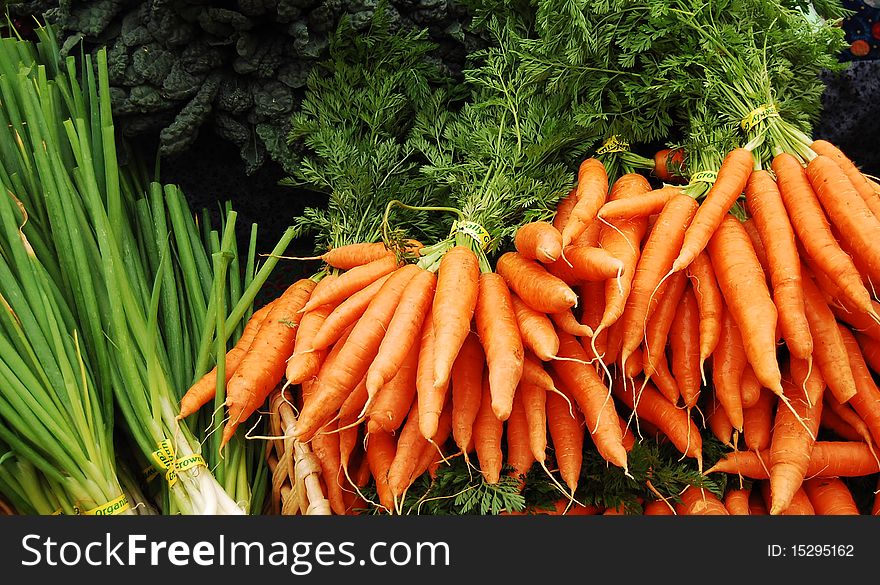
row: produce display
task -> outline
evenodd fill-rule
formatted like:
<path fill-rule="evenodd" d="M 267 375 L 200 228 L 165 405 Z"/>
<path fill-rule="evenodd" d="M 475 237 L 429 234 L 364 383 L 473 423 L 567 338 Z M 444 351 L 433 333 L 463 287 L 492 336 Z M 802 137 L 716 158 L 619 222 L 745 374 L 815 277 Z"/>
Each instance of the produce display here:
<path fill-rule="evenodd" d="M 880 303 L 873 282 L 880 277 L 880 182 L 833 144 L 811 135 L 820 110 L 824 76 L 843 69 L 843 8 L 833 0 L 663 0 L 542 0 L 516 4 L 468 1 L 469 33 L 483 40 L 459 73 L 441 64 L 429 31 L 398 26 L 393 7 L 380 2 L 366 24 L 344 17 L 327 38 L 327 52 L 306 75 L 301 100 L 287 119 L 291 185 L 321 193 L 327 202 L 295 217 L 272 251 L 256 250 L 256 225 L 243 240 L 232 205 L 192 211 L 180 190 L 150 175 L 135 148 L 115 136 L 107 51 L 64 57 L 52 28 L 38 28 L 39 43 L 5 38 L 0 45 L 0 182 L 8 197 L 0 207 L 0 297 L 4 305 L 0 345 L 0 492 L 11 513 L 306 514 L 482 514 L 855 515 L 880 513 Z M 254 300 L 278 263 L 295 263 L 308 273 L 262 304 Z M 288 245 L 299 237 L 315 241 L 314 256 L 287 256 Z"/>

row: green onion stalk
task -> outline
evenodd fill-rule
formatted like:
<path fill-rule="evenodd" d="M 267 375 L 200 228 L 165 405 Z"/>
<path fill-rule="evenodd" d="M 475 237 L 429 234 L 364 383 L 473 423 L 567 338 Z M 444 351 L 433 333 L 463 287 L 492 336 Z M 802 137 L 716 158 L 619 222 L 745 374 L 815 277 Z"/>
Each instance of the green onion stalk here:
<path fill-rule="evenodd" d="M 164 289 L 180 285 L 178 281 L 164 277 L 176 268 L 179 256 L 171 253 L 170 242 L 158 242 L 152 265 L 143 244 L 144 225 L 138 225 L 138 203 L 132 199 L 132 181 L 121 180 L 110 102 L 106 50 L 98 51 L 94 65 L 90 55 L 82 55 L 80 71 L 73 56 L 63 59 L 49 29 L 38 29 L 41 41 L 36 47 L 20 41 L 4 41 L 0 55 L 0 93 L 4 105 L 0 144 L 3 154 L 0 182 L 14 195 L 28 221 L 18 223 L 37 260 L 45 266 L 42 277 L 53 298 L 63 299 L 71 311 L 57 327 L 62 331 L 75 331 L 83 362 L 88 386 L 101 396 L 105 422 L 95 427 L 106 433 L 113 403 L 122 415 L 124 435 L 137 446 L 136 452 L 164 479 L 159 508 L 165 513 L 197 514 L 244 513 L 214 477 L 201 454 L 201 445 L 190 428 L 175 419 L 180 389 L 173 378 L 181 372 L 169 364 L 179 358 L 174 344 L 166 344 L 159 322 Z M 7 328 L 13 328 L 15 320 L 6 312 Z M 66 378 L 56 375 L 48 377 L 56 383 Z M 14 448 L 13 437 L 1 437 Z M 63 338 L 60 332 L 53 341 L 58 345 Z M 28 292 L 30 303 L 40 297 Z"/>

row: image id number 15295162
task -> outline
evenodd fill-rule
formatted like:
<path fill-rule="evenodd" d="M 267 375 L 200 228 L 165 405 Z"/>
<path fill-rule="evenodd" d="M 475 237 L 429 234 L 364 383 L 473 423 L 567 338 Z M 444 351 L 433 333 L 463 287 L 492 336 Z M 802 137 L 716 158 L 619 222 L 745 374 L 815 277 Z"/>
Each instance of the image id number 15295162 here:
<path fill-rule="evenodd" d="M 775 544 L 771 544 L 767 546 L 767 553 L 768 557 L 855 557 L 855 547 L 851 544 L 791 544 L 787 545 Z"/>

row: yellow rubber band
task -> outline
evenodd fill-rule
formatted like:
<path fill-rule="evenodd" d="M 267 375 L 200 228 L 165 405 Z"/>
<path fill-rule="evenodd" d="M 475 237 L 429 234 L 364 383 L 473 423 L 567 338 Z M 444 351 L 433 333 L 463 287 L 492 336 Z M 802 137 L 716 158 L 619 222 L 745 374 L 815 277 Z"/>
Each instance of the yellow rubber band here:
<path fill-rule="evenodd" d="M 89 510 L 83 511 L 77 506 L 75 506 L 76 513 L 80 515 L 95 516 L 121 515 L 129 509 L 129 502 L 127 496 L 123 494 L 117 498 L 109 502 Z"/>
<path fill-rule="evenodd" d="M 742 119 L 740 125 L 743 130 L 747 132 L 749 131 L 762 121 L 770 117 L 779 117 L 779 114 L 774 104 L 763 104 L 752 111 Z"/>
<path fill-rule="evenodd" d="M 465 234 L 479 243 L 482 250 L 486 250 L 491 241 L 491 236 L 488 231 L 479 224 L 472 221 L 456 221 L 453 225 L 453 232 Z"/>
<path fill-rule="evenodd" d="M 175 459 L 176 453 L 170 439 L 164 439 L 158 443 L 158 449 L 151 454 L 158 467 L 165 471 L 165 478 L 171 488 L 178 482 L 178 473 L 184 471 L 197 467 L 208 466 L 202 456 L 198 454 L 194 454 L 183 458 Z"/>
<path fill-rule="evenodd" d="M 714 184 L 717 178 L 717 172 L 711 171 L 701 171 L 693 174 L 690 179 L 690 183 L 703 183 Z"/>
<path fill-rule="evenodd" d="M 621 139 L 618 135 L 613 135 L 605 140 L 602 146 L 597 149 L 596 154 L 605 154 L 619 152 L 624 152 L 629 150 L 629 143 Z"/>

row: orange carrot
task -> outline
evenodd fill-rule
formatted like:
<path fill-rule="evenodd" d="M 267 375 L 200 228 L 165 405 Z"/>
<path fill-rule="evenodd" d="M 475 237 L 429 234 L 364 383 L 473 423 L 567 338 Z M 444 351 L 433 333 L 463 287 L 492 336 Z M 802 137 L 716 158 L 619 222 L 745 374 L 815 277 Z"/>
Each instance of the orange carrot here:
<path fill-rule="evenodd" d="M 643 372 L 644 364 L 644 352 L 641 345 L 634 350 L 623 368 L 623 373 L 625 377 L 631 379 L 637 376 Z"/>
<path fill-rule="evenodd" d="M 862 355 L 866 363 L 875 373 L 880 371 L 880 341 L 870 337 L 856 330 L 853 332 L 860 347 Z"/>
<path fill-rule="evenodd" d="M 661 394 L 673 404 L 677 404 L 681 396 L 680 390 L 676 381 L 672 373 L 669 368 L 666 355 L 662 354 L 658 359 L 651 377 L 651 379 Z"/>
<path fill-rule="evenodd" d="M 657 151 L 653 157 L 654 163 L 652 174 L 665 183 L 680 183 L 684 181 L 684 176 L 685 156 L 683 148 L 665 148 Z"/>
<path fill-rule="evenodd" d="M 623 435 L 618 414 L 608 388 L 602 381 L 593 367 L 574 361 L 555 361 L 552 367 L 568 390 L 574 397 L 583 413 L 594 443 L 600 455 L 611 464 L 627 470 L 627 453 L 622 443 Z M 574 337 L 563 332 L 558 332 L 560 339 L 560 357 L 572 358 L 585 362 L 588 358 L 582 347 Z"/>
<path fill-rule="evenodd" d="M 743 409 L 752 407 L 759 401 L 760 395 L 763 389 L 755 374 L 750 364 L 746 363 L 740 379 L 740 393 L 741 397 L 740 401 Z"/>
<path fill-rule="evenodd" d="M 302 309 L 303 313 L 325 304 L 337 304 L 381 277 L 395 271 L 398 267 L 398 262 L 396 256 L 384 256 L 367 264 L 355 267 L 341 274 L 311 297 L 306 305 Z"/>
<path fill-rule="evenodd" d="M 287 358 L 293 352 L 296 330 L 302 316 L 300 309 L 305 305 L 316 286 L 315 280 L 301 279 L 286 289 L 266 315 L 249 348 L 227 384 L 226 402 L 228 417 L 224 427 L 221 448 L 227 443 L 240 423 L 247 419 L 266 399 L 271 391 L 284 376 Z"/>
<path fill-rule="evenodd" d="M 709 393 L 711 398 L 708 401 L 706 416 L 706 421 L 710 430 L 714 436 L 726 446 L 733 447 L 733 443 L 734 429 L 725 411 L 715 396 L 715 391 Z"/>
<path fill-rule="evenodd" d="M 392 256 L 395 254 L 385 246 L 384 242 L 375 242 L 371 243 L 356 243 L 345 245 L 330 249 L 320 257 L 325 263 L 332 267 L 342 270 L 348 270 L 388 256 Z"/>
<path fill-rule="evenodd" d="M 783 336 L 792 355 L 802 359 L 808 359 L 812 356 L 813 343 L 806 317 L 801 281 L 801 264 L 793 229 L 775 181 L 767 171 L 759 170 L 751 174 L 746 189 L 747 209 L 752 216 L 762 242 L 772 242 L 772 246 L 766 247 L 768 268 L 772 285 L 773 299 L 779 314 L 779 322 Z"/>
<path fill-rule="evenodd" d="M 690 280 L 698 302 L 700 317 L 699 333 L 700 341 L 700 371 L 704 373 L 704 363 L 713 353 L 718 345 L 721 333 L 724 301 L 716 279 L 714 269 L 707 253 L 703 251 L 694 260 L 687 269 L 687 275 Z"/>
<path fill-rule="evenodd" d="M 423 329 L 423 324 L 430 312 L 435 290 L 436 276 L 432 271 L 420 270 L 409 282 L 402 292 L 399 303 L 388 326 L 375 357 L 367 372 L 367 387 L 371 400 L 379 389 L 395 376 L 400 369 L 410 349 L 416 342 Z"/>
<path fill-rule="evenodd" d="M 720 166 L 717 177 L 686 231 L 680 251 L 672 266 L 672 271 L 684 270 L 707 245 L 728 214 L 735 201 L 742 194 L 755 163 L 751 151 L 744 148 L 736 148 L 729 152 Z"/>
<path fill-rule="evenodd" d="M 807 404 L 806 400 L 797 394 L 790 381 L 784 379 L 783 384 L 787 386 L 786 396 L 793 396 L 789 400 L 794 412 L 786 408 L 777 408 L 770 450 L 770 515 L 782 514 L 789 506 L 796 492 L 800 487 L 806 475 L 822 412 L 822 402 L 819 401 L 811 406 Z"/>
<path fill-rule="evenodd" d="M 813 189 L 800 162 L 790 154 L 783 153 L 774 157 L 772 165 L 783 200 L 794 230 L 809 257 L 841 290 L 843 295 L 859 310 L 868 312 L 872 310 L 870 295 L 864 286 L 861 277 L 852 260 L 842 249 L 834 237 L 816 194 Z"/>
<path fill-rule="evenodd" d="M 682 188 L 673 186 L 666 186 L 643 194 L 638 197 L 609 201 L 602 206 L 596 216 L 607 221 L 630 220 L 638 218 L 643 218 L 660 213 L 663 208 L 671 199 L 683 194 Z"/>
<path fill-rule="evenodd" d="M 827 430 L 834 434 L 839 440 L 846 441 L 862 441 L 863 439 L 855 429 L 845 420 L 838 414 L 834 407 L 844 407 L 849 408 L 848 405 L 839 405 L 833 398 L 829 398 L 830 394 L 824 396 L 824 402 L 822 416 L 820 423 L 820 428 Z"/>
<path fill-rule="evenodd" d="M 609 185 L 606 171 L 602 162 L 594 158 L 590 158 L 583 161 L 579 166 L 577 187 L 577 201 L 568 220 L 562 229 L 562 241 L 563 249 L 579 237 L 588 225 L 594 222 L 598 212 L 607 199 Z"/>
<path fill-rule="evenodd" d="M 577 337 L 592 337 L 594 333 L 593 329 L 589 326 L 579 322 L 570 309 L 549 315 L 557 329 Z"/>
<path fill-rule="evenodd" d="M 701 385 L 701 378 L 699 364 L 699 311 L 697 301 L 692 289 L 688 286 L 682 295 L 681 302 L 674 314 L 670 329 L 671 368 L 685 405 L 688 410 L 696 405 L 699 396 Z M 736 428 L 736 419 L 729 418 Z"/>
<path fill-rule="evenodd" d="M 419 414 L 420 428 L 423 438 L 428 439 L 436 433 L 442 411 L 448 392 L 448 383 L 439 387 L 433 383 L 435 379 L 433 368 L 435 351 L 437 347 L 433 316 L 429 310 L 428 317 L 424 321 L 420 335 L 420 347 L 417 365 L 416 385 L 417 391 L 417 406 Z"/>
<path fill-rule="evenodd" d="M 496 273 L 503 278 L 510 290 L 519 296 L 527 305 L 536 310 L 547 313 L 554 313 L 566 310 L 576 305 L 577 301 L 577 295 L 567 284 L 557 277 L 549 273 L 542 265 L 535 261 L 527 259 L 516 252 L 507 252 L 500 257 L 496 264 Z"/>
<path fill-rule="evenodd" d="M 838 325 L 848 357 L 850 367 L 857 391 L 850 399 L 849 403 L 857 413 L 869 430 L 875 444 L 880 444 L 880 392 L 866 364 L 857 341 L 851 332 L 844 326 Z"/>
<path fill-rule="evenodd" d="M 512 477 L 524 478 L 536 460 L 530 446 L 530 432 L 523 399 L 522 392 L 518 391 L 514 395 L 513 407 L 510 415 L 506 422 L 507 465 L 513 468 Z"/>
<path fill-rule="evenodd" d="M 326 318 L 336 306 L 328 304 L 304 313 L 301 319 L 295 335 L 294 351 L 287 361 L 286 370 L 286 377 L 289 384 L 293 385 L 302 383 L 306 380 L 315 377 L 327 355 L 327 351 L 313 351 L 312 344 L 315 335 Z M 319 291 L 329 286 L 337 277 L 331 274 L 321 279 L 315 287 L 315 290 Z"/>
<path fill-rule="evenodd" d="M 388 480 L 388 473 L 396 451 L 396 439 L 391 433 L 379 432 L 370 435 L 367 444 L 366 453 L 371 474 L 375 481 L 380 505 L 390 514 L 394 509 L 394 498 Z"/>
<path fill-rule="evenodd" d="M 766 285 L 765 276 L 746 231 L 735 217 L 729 215 L 723 219 L 709 242 L 707 249 L 718 279 L 719 286 L 731 316 L 740 331 L 748 360 L 761 384 L 777 394 L 782 394 L 779 365 L 776 355 L 776 343 L 777 311 Z"/>
<path fill-rule="evenodd" d="M 820 399 L 826 386 L 824 378 L 818 366 L 812 365 L 805 360 L 801 360 L 794 357 L 790 357 L 789 362 L 789 369 L 793 384 L 798 388 L 802 389 L 801 394 L 805 396 L 809 403 L 813 403 Z"/>
<path fill-rule="evenodd" d="M 746 447 L 751 451 L 759 452 L 770 448 L 775 408 L 779 399 L 773 393 L 766 389 L 761 389 L 757 403 L 751 407 L 743 409 L 743 426 L 742 431 Z"/>
<path fill-rule="evenodd" d="M 697 203 L 685 194 L 671 198 L 661 212 L 643 247 L 633 280 L 632 289 L 628 298 L 622 319 L 622 344 L 620 357 L 624 365 L 631 354 L 642 341 L 647 320 L 657 302 L 655 293 L 663 277 L 668 271 L 675 255 L 680 246 L 686 230 L 698 207 Z"/>
<path fill-rule="evenodd" d="M 801 484 L 794 492 L 788 505 L 776 511 L 776 514 L 783 515 L 815 515 L 815 511 Z M 772 501 L 772 484 L 765 482 L 761 486 L 762 491 L 765 501 Z M 771 514 L 774 513 L 771 505 Z"/>
<path fill-rule="evenodd" d="M 688 282 L 686 275 L 682 272 L 673 274 L 667 281 L 665 289 L 655 310 L 648 320 L 645 334 L 644 351 L 644 369 L 646 376 L 651 377 L 654 371 L 656 362 L 663 356 L 666 350 L 668 336 L 676 313 L 681 304 Z"/>
<path fill-rule="evenodd" d="M 860 477 L 879 472 L 880 467 L 867 445 L 860 441 L 816 441 L 813 447 L 805 477 Z M 718 461 L 712 468 L 706 470 L 706 474 L 718 472 L 737 474 L 754 479 L 767 479 L 770 454 L 769 449 L 756 454 L 750 451 L 738 451 L 729 453 Z"/>
<path fill-rule="evenodd" d="M 859 515 L 860 513 L 851 492 L 845 483 L 840 478 L 811 478 L 804 482 L 803 487 L 817 515 Z"/>
<path fill-rule="evenodd" d="M 431 446 L 419 430 L 419 412 L 418 405 L 414 403 L 411 408 L 397 440 L 396 450 L 388 471 L 388 482 L 390 490 L 395 502 L 395 509 L 399 512 L 401 497 L 414 479 L 413 475 L 423 452 Z"/>
<path fill-rule="evenodd" d="M 393 273 L 388 273 L 350 296 L 335 306 L 320 325 L 311 342 L 311 350 L 325 350 L 338 340 L 341 333 L 349 326 L 358 320 L 375 297 L 386 281 L 390 278 Z"/>
<path fill-rule="evenodd" d="M 593 336 L 583 337 L 581 341 L 587 354 L 592 358 L 601 357 L 604 361 L 604 355 L 607 351 L 608 329 L 599 329 L 606 307 L 606 290 L 605 283 L 597 281 L 588 281 L 578 287 L 578 293 L 580 298 L 581 322 L 593 331 Z"/>
<path fill-rule="evenodd" d="M 644 505 L 643 514 L 646 515 L 676 515 L 674 508 L 662 500 L 654 500 Z"/>
<path fill-rule="evenodd" d="M 455 246 L 444 255 L 439 266 L 432 313 L 437 350 L 434 356 L 434 384 L 438 387 L 444 387 L 448 382 L 453 363 L 469 331 L 477 301 L 480 270 L 477 256 L 467 246 Z"/>
<path fill-rule="evenodd" d="M 367 308 L 359 321 L 354 324 L 352 331 L 339 353 L 336 363 L 332 368 L 323 367 L 318 374 L 314 399 L 301 411 L 294 437 L 302 441 L 308 441 L 315 431 L 327 421 L 351 393 L 354 388 L 365 376 L 370 365 L 376 354 L 402 294 L 409 281 L 422 269 L 411 263 L 394 272 Z"/>
<path fill-rule="evenodd" d="M 468 457 L 468 453 L 472 448 L 472 441 L 473 425 L 479 411 L 482 393 L 482 381 L 485 359 L 482 347 L 475 333 L 469 333 L 453 365 L 451 373 L 452 395 L 452 434 L 456 444 L 461 450 L 466 461 Z"/>
<path fill-rule="evenodd" d="M 693 486 L 688 486 L 680 496 L 681 501 L 675 504 L 677 514 L 682 515 L 730 515 L 723 502 L 711 492 L 706 489 L 700 488 Z"/>
<path fill-rule="evenodd" d="M 741 381 L 748 364 L 745 349 L 739 329 L 728 311 L 724 310 L 721 317 L 721 325 L 720 338 L 712 358 L 712 374 L 715 396 L 731 424 L 738 430 L 743 431 L 743 409 L 741 389 Z"/>
<path fill-rule="evenodd" d="M 831 143 L 824 140 L 816 140 L 811 145 L 811 149 L 818 154 L 825 156 L 833 160 L 849 179 L 852 185 L 876 217 L 880 217 L 880 193 L 871 182 L 841 150 Z"/>
<path fill-rule="evenodd" d="M 573 495 L 578 486 L 583 458 L 584 437 L 585 435 L 583 421 L 578 410 L 571 410 L 565 398 L 555 393 L 546 393 L 546 414 L 549 432 L 556 462 L 561 478 Z M 572 396 L 566 396 L 570 401 Z"/>
<path fill-rule="evenodd" d="M 553 323 L 547 314 L 533 309 L 519 298 L 515 293 L 511 292 L 511 301 L 522 338 L 524 346 L 535 353 L 541 360 L 546 361 L 553 359 L 558 351 L 559 342 Z"/>
<path fill-rule="evenodd" d="M 556 212 L 553 219 L 552 224 L 560 233 L 569 219 L 572 211 L 578 199 L 577 187 L 575 187 L 569 192 L 567 196 L 560 200 L 556 208 Z"/>
<path fill-rule="evenodd" d="M 527 425 L 529 447 L 534 460 L 543 465 L 545 465 L 547 444 L 547 414 L 546 410 L 547 392 L 536 385 L 525 382 L 521 382 L 516 394 L 521 394 L 522 403 Z"/>
<path fill-rule="evenodd" d="M 834 376 L 827 376 L 825 380 L 828 388 L 839 402 L 845 402 L 856 394 L 856 385 L 848 358 L 844 339 L 832 312 L 820 291 L 811 278 L 805 277 L 803 281 L 803 289 L 807 310 L 807 315 L 814 343 L 814 361 L 821 372 L 833 372 Z"/>
<path fill-rule="evenodd" d="M 750 515 L 749 500 L 751 489 L 730 489 L 724 496 L 723 500 L 725 507 L 730 515 Z"/>
<path fill-rule="evenodd" d="M 513 396 L 522 375 L 524 356 L 524 348 L 511 301 L 510 292 L 503 278 L 495 273 L 482 273 L 479 281 L 477 306 L 475 312 L 475 318 L 477 333 L 486 355 L 486 365 L 491 391 L 491 404 L 487 405 L 501 421 L 506 420 L 512 408 Z M 435 343 L 439 346 L 439 338 Z"/>
<path fill-rule="evenodd" d="M 441 450 L 451 433 L 452 425 L 452 415 L 450 405 L 444 405 L 443 412 L 440 418 L 437 432 L 431 439 L 431 444 L 423 451 L 420 459 L 417 464 L 412 476 L 415 479 L 419 477 L 426 472 L 430 473 L 432 478 L 436 478 L 436 473 L 440 463 L 444 461 L 445 458 Z"/>
<path fill-rule="evenodd" d="M 416 383 L 417 367 L 420 350 L 420 343 L 413 343 L 401 367 L 394 377 L 381 388 L 365 414 L 368 420 L 367 432 L 372 433 L 380 430 L 393 433 L 398 429 L 403 422 L 413 403 L 416 395 Z"/>
<path fill-rule="evenodd" d="M 562 235 L 551 223 L 544 221 L 533 221 L 523 225 L 518 229 L 514 239 L 514 245 L 517 251 L 525 258 L 538 260 L 543 263 L 555 262 L 562 254 Z"/>
<path fill-rule="evenodd" d="M 274 305 L 274 300 L 255 312 L 248 321 L 234 347 L 225 354 L 225 380 L 227 384 L 238 367 L 251 344 L 265 317 Z M 182 419 L 192 414 L 213 399 L 216 395 L 217 371 L 216 367 L 204 375 L 189 388 L 180 401 L 180 411 L 176 418 Z"/>
<path fill-rule="evenodd" d="M 486 370 L 483 377 L 480 408 L 474 422 L 473 431 L 474 444 L 482 475 L 486 483 L 495 484 L 499 483 L 503 460 L 502 447 L 503 423 L 495 414 L 492 407 L 492 397 L 490 386 L 489 374 Z"/>
<path fill-rule="evenodd" d="M 332 511 L 338 515 L 343 515 L 347 512 L 343 496 L 342 482 L 340 476 L 342 470 L 340 452 L 339 437 L 338 433 L 323 433 L 315 436 L 311 443 L 312 451 L 316 457 L 321 467 L 323 481 L 326 488 L 327 497 L 330 503 Z"/>
<path fill-rule="evenodd" d="M 572 272 L 576 283 L 581 283 L 587 281 L 603 281 L 614 278 L 615 286 L 620 286 L 617 279 L 621 279 L 625 267 L 624 262 L 612 254 L 609 250 L 593 245 L 578 245 L 565 248 L 565 258 L 562 262 L 570 263 Z"/>

